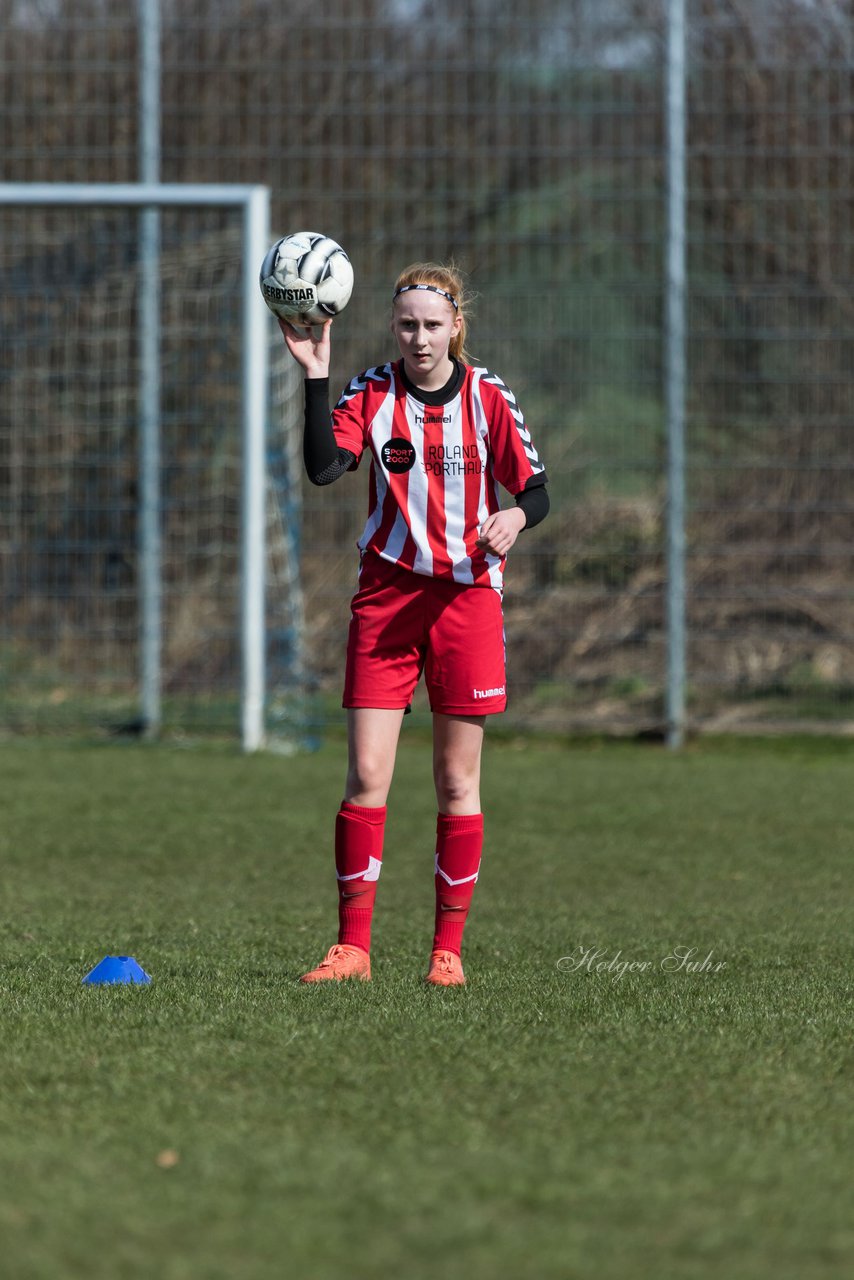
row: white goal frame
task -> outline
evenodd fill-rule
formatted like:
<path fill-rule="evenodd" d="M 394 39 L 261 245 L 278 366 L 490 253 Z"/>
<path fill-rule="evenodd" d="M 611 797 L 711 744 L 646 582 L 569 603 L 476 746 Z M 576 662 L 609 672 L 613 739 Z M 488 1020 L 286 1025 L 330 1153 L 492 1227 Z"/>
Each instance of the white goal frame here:
<path fill-rule="evenodd" d="M 258 289 L 258 269 L 269 246 L 270 194 L 267 186 L 230 184 L 126 184 L 0 183 L 0 206 L 124 207 L 155 211 L 164 207 L 203 207 L 236 208 L 242 210 L 242 261 L 241 284 L 242 310 L 241 393 L 242 444 L 241 615 L 241 738 L 244 751 L 253 752 L 264 747 L 265 657 L 265 560 L 266 426 L 269 374 L 268 328 L 270 316 Z M 149 492 L 146 512 L 150 546 L 140 549 L 143 560 L 141 604 L 141 650 L 143 716 L 155 730 L 159 725 L 160 633 L 159 560 L 159 494 Z M 160 450 L 156 440 L 149 445 L 149 455 L 156 463 Z M 159 414 L 155 412 L 154 432 L 159 432 Z M 153 380 L 159 395 L 159 379 Z"/>

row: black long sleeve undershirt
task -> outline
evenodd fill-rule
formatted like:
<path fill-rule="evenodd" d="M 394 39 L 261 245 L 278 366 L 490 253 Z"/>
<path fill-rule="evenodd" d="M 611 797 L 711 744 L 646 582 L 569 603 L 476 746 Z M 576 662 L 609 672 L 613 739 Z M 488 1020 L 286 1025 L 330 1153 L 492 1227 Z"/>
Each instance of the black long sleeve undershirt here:
<path fill-rule="evenodd" d="M 310 483 L 319 486 L 330 484 L 346 472 L 355 460 L 355 456 L 352 452 L 337 445 L 334 435 L 329 407 L 329 378 L 305 379 L 305 423 L 303 447 L 304 464 Z"/>
<path fill-rule="evenodd" d="M 538 477 L 531 478 L 538 482 L 523 490 L 515 496 L 515 504 L 524 513 L 526 521 L 524 528 L 531 528 L 543 521 L 550 510 L 550 502 L 545 482 L 540 482 Z"/>
<path fill-rule="evenodd" d="M 329 405 L 329 378 L 305 379 L 305 411 L 303 452 L 305 469 L 311 483 L 318 486 L 331 484 L 352 467 L 356 457 L 351 451 L 336 445 Z M 527 529 L 540 523 L 547 515 L 550 507 L 544 472 L 529 479 L 528 486 L 515 496 L 515 504 L 525 515 Z"/>

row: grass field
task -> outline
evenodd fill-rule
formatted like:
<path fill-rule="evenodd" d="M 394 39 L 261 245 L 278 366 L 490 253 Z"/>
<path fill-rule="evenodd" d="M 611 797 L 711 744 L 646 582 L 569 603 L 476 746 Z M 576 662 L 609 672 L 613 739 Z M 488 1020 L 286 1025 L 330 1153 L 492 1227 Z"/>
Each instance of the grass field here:
<path fill-rule="evenodd" d="M 421 984 L 431 936 L 433 811 L 428 744 L 411 733 L 400 751 L 375 928 L 374 983 L 303 989 L 294 980 L 335 940 L 330 835 L 345 759 L 338 741 L 302 758 L 244 757 L 225 749 L 2 742 L 1 746 L 0 1270 L 5 1280 L 267 1280 L 272 1277 L 368 1280 L 712 1280 L 836 1280 L 854 1268 L 852 980 L 852 745 L 844 743 L 706 743 L 677 756 L 639 745 L 490 744 L 485 763 L 488 850 L 466 938 L 467 989 L 428 991 Z M 149 987 L 81 987 L 81 977 L 105 954 L 133 954 L 154 978 Z M 697 971 L 666 959 L 688 947 Z"/>

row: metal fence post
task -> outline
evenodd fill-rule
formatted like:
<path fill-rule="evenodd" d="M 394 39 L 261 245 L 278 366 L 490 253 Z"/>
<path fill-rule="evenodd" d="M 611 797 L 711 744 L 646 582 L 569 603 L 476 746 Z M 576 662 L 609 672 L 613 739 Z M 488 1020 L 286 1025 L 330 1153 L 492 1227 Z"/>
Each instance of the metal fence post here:
<path fill-rule="evenodd" d="M 140 291 L 138 303 L 139 343 L 139 491 L 138 534 L 140 637 L 140 700 L 143 731 L 147 737 L 155 737 L 161 728 L 162 570 L 161 524 L 161 435 L 160 416 L 161 386 L 160 359 L 161 332 L 160 313 L 160 210 L 153 205 L 140 210 Z M 139 43 L 139 92 L 138 115 L 139 181 L 152 186 L 160 182 L 160 23 L 159 0 L 138 0 Z"/>
<path fill-rule="evenodd" d="M 685 0 L 668 0 L 665 79 L 666 121 L 667 219 L 664 357 L 667 458 L 667 743 L 676 750 L 683 744 L 685 727 L 686 631 L 685 586 L 685 415 L 686 347 L 685 155 L 686 143 Z"/>

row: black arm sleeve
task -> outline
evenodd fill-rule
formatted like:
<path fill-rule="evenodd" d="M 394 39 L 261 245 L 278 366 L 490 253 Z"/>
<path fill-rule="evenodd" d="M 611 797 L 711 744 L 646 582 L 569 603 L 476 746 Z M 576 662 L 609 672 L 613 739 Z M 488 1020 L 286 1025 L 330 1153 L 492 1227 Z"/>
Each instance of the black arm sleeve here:
<path fill-rule="evenodd" d="M 539 483 L 523 490 L 515 497 L 516 506 L 523 511 L 526 519 L 526 528 L 531 528 L 540 523 L 546 516 L 550 508 L 550 503 L 545 484 Z"/>
<path fill-rule="evenodd" d="M 305 469 L 311 483 L 320 486 L 332 483 L 348 470 L 356 457 L 352 452 L 336 445 L 329 408 L 329 378 L 305 379 L 305 422 L 303 452 Z"/>

